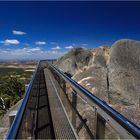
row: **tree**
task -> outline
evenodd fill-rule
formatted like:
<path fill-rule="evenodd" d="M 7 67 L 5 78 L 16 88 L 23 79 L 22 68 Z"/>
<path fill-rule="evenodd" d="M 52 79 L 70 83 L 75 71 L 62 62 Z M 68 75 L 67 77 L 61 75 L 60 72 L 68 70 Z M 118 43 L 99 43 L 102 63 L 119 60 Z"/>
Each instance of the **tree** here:
<path fill-rule="evenodd" d="M 20 76 L 19 78 L 16 73 L 11 73 L 5 76 L 1 76 L 0 79 L 0 98 L 4 100 L 5 109 L 8 109 L 13 105 L 19 101 L 22 97 L 25 91 L 25 89 L 23 81 L 20 80 Z"/>

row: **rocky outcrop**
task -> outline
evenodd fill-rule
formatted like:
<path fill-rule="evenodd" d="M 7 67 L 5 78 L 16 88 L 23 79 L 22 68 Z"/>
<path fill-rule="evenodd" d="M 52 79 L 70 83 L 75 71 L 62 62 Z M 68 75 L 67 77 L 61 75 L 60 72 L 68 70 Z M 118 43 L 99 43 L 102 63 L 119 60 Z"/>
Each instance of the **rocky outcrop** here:
<path fill-rule="evenodd" d="M 106 101 L 108 100 L 108 96 L 107 77 L 107 64 L 109 52 L 109 46 L 101 46 L 99 47 L 94 49 L 90 49 L 76 48 L 72 49 L 69 53 L 62 57 L 63 58 L 58 59 L 57 63 L 56 63 L 58 67 L 64 71 L 69 73 L 73 75 L 73 77 L 72 78 L 89 90 L 94 94 Z"/>
<path fill-rule="evenodd" d="M 109 52 L 110 47 L 108 46 L 102 46 L 92 49 L 91 50 L 92 54 L 93 52 L 93 58 L 91 62 L 90 60 L 91 63 L 90 64 L 96 67 L 106 67 L 108 62 Z"/>
<path fill-rule="evenodd" d="M 93 49 L 89 50 L 92 52 L 93 56 L 89 63 L 88 67 L 85 67 L 84 71 L 81 71 L 74 74 L 73 78 L 86 88 L 90 91 L 95 95 L 96 95 L 100 98 L 107 102 L 108 100 L 108 95 L 107 78 L 107 66 L 109 51 L 110 46 L 100 46 L 100 47 Z"/>
<path fill-rule="evenodd" d="M 86 50 L 86 53 L 84 53 L 85 49 L 74 49 L 65 56 L 59 59 L 57 64 L 59 68 L 63 69 L 65 71 L 70 72 L 73 76 L 72 78 L 75 80 L 94 94 L 110 104 L 114 108 L 120 112 L 129 119 L 135 123 L 140 126 L 140 122 L 139 118 L 140 114 L 140 62 L 140 42 L 138 41 L 124 39 L 116 42 L 110 47 L 106 46 L 101 46 L 97 48 Z M 78 59 L 73 57 L 84 58 L 84 64 L 82 59 Z M 85 60 L 88 56 L 88 61 Z"/>
<path fill-rule="evenodd" d="M 119 102 L 123 104 L 129 105 L 138 103 L 140 98 L 140 42 L 137 41 L 124 39 L 125 40 L 120 40 L 114 43 L 111 48 L 110 51 L 110 55 L 108 67 L 109 71 L 109 91 L 110 95 L 109 95 L 111 104 L 112 103 L 117 103 Z"/>
<path fill-rule="evenodd" d="M 59 59 L 58 60 L 56 63 L 56 65 L 64 71 L 69 73 L 73 75 L 77 72 L 75 71 L 81 70 L 84 66 L 88 66 L 90 61 L 92 58 L 92 54 L 90 50 L 81 48 L 73 48 L 71 51 Z"/>
<path fill-rule="evenodd" d="M 106 79 L 107 77 L 106 78 L 107 73 L 107 69 L 105 67 L 101 67 L 91 66 L 92 67 L 88 67 L 85 71 L 77 72 L 73 77 L 74 80 L 79 81 L 77 82 L 86 88 L 90 91 L 95 95 L 107 102 L 108 100 L 108 91 Z"/>

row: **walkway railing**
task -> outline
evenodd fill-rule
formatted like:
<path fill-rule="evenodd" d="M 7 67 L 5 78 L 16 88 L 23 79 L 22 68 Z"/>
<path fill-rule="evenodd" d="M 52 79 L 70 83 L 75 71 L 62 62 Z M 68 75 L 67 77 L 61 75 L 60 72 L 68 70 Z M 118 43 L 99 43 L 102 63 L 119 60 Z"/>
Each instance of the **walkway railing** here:
<path fill-rule="evenodd" d="M 67 103 L 65 106 L 65 101 L 66 99 L 62 99 L 63 102 L 72 123 L 80 138 L 87 138 L 106 139 L 118 139 L 122 138 L 129 139 L 140 139 L 140 128 L 133 123 L 118 112 L 109 106 L 108 104 L 97 97 L 76 82 L 66 75 L 65 76 L 64 72 L 54 66 L 50 64 L 50 69 L 59 83 L 63 90 L 69 103 L 72 105 L 73 110 L 69 109 Z"/>
<path fill-rule="evenodd" d="M 22 119 L 25 109 L 29 96 L 29 95 L 31 91 L 32 85 L 35 78 L 35 76 L 39 67 L 40 63 L 39 61 L 36 68 L 36 69 L 34 73 L 27 89 L 21 104 L 16 115 L 14 120 L 8 132 L 6 140 L 7 139 L 15 139 L 16 137 L 16 135 L 17 133 L 22 120 Z"/>
<path fill-rule="evenodd" d="M 79 138 L 88 139 L 118 139 L 122 138 L 129 139 L 140 139 L 140 128 L 126 118 L 118 112 L 112 108 L 106 103 L 94 95 L 76 82 L 66 75 L 65 76 L 64 72 L 57 68 L 53 65 L 49 63 L 49 68 L 58 82 L 60 86 L 63 90 L 58 90 L 60 98 L 62 102 L 68 117 L 72 126 L 76 132 L 79 137 Z M 7 135 L 7 139 L 15 139 L 18 131 L 21 124 L 23 115 L 25 111 L 26 105 L 28 101 L 29 97 L 35 77 L 40 64 L 39 62 L 38 65 L 27 90 L 24 97 L 20 107 L 12 125 Z M 59 120 L 62 121 L 64 120 Z"/>

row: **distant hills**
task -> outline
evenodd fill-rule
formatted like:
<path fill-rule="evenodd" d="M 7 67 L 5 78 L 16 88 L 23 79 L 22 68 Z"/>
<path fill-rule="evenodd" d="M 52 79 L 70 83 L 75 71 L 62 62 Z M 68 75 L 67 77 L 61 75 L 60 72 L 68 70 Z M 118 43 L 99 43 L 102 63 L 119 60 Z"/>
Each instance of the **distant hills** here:
<path fill-rule="evenodd" d="M 56 64 L 60 69 L 73 75 L 72 78 L 96 95 L 108 103 L 130 119 L 139 125 L 140 125 L 140 119 L 139 121 L 140 111 L 140 56 L 140 42 L 138 41 L 127 39 L 117 40 L 112 46 L 100 46 L 96 48 L 92 49 L 77 48 L 73 48 L 72 50 L 62 57 L 58 59 Z M 134 117 L 133 113 L 136 114 Z"/>
<path fill-rule="evenodd" d="M 18 60 L 14 59 L 16 60 L 10 59 L 6 59 L 8 60 L 2 59 L 0 59 L 0 63 L 8 63 L 6 62 L 11 63 L 21 63 L 19 62 L 24 63 L 28 63 L 32 62 L 37 63 L 39 61 L 37 60 Z"/>

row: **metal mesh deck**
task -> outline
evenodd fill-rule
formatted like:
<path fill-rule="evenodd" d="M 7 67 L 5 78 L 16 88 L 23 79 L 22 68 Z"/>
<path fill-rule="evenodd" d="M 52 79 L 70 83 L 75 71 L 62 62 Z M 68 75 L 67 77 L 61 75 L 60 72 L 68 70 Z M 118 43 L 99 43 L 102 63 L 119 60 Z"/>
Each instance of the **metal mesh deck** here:
<path fill-rule="evenodd" d="M 74 133 L 75 131 L 71 125 L 71 124 L 65 112 L 65 108 L 64 110 L 63 105 L 60 98 L 59 97 L 58 90 L 61 90 L 59 86 L 57 85 L 59 84 L 55 84 L 56 81 L 53 76 L 51 72 L 47 69 L 44 70 L 47 87 L 48 94 L 50 106 L 52 117 L 54 129 L 56 139 L 76 139 L 77 137 L 78 136 Z"/>
<path fill-rule="evenodd" d="M 44 73 L 43 67 L 40 66 L 38 70 L 32 85 L 32 87 L 28 101 L 25 110 L 23 114 L 22 120 L 16 136 L 17 139 L 30 139 L 28 138 L 35 139 L 76 139 L 76 135 L 72 126 L 66 114 L 60 99 L 59 98 L 56 90 L 61 88 L 57 85 L 56 87 L 54 83 L 56 82 L 51 72 L 47 69 L 46 68 Z M 44 75 L 45 72 L 45 77 Z"/>
<path fill-rule="evenodd" d="M 29 138 L 38 139 L 51 139 L 55 138 L 54 135 L 53 127 L 52 123 L 51 118 L 49 107 L 47 92 L 46 87 L 44 76 L 44 72 L 42 68 L 38 69 L 38 70 L 34 80 L 29 98 L 26 106 L 22 120 L 19 128 L 18 133 L 16 137 L 18 139 L 25 139 Z"/>

